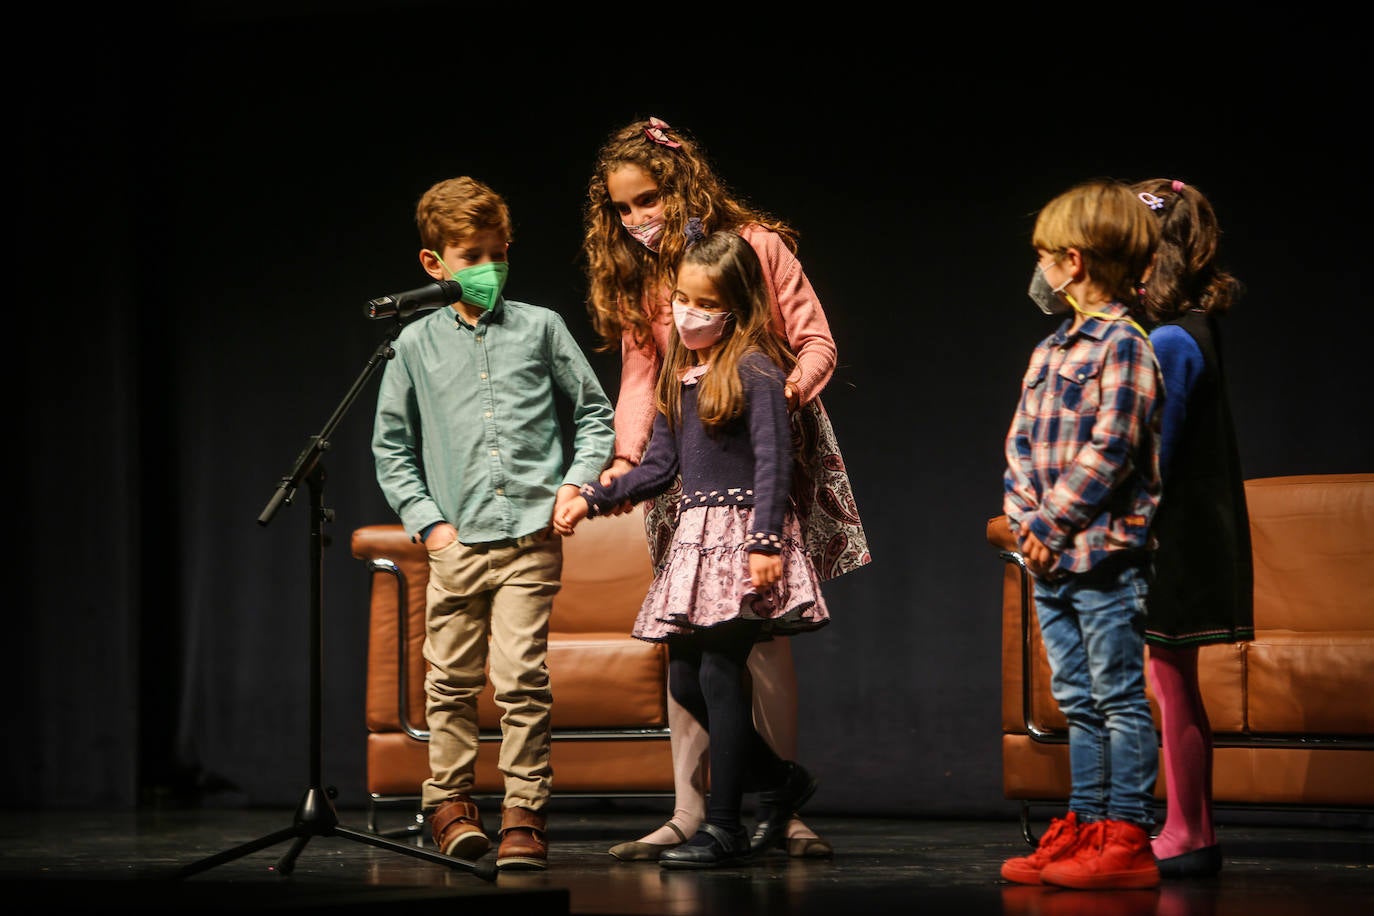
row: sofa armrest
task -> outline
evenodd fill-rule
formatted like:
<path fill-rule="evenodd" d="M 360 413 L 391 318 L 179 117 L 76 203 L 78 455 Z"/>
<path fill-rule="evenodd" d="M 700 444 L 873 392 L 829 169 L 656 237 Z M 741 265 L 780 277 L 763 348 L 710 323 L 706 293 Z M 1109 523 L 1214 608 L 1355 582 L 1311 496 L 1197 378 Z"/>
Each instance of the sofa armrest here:
<path fill-rule="evenodd" d="M 1009 526 L 1007 515 L 999 515 L 989 519 L 986 528 L 986 539 L 990 544 L 1003 550 L 1018 551 L 1019 546 Z"/>

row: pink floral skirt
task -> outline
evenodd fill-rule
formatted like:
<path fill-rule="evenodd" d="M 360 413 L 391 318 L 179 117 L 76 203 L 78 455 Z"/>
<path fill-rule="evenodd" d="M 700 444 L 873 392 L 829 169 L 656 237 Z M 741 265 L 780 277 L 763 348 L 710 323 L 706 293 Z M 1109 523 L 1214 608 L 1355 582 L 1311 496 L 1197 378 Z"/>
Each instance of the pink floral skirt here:
<path fill-rule="evenodd" d="M 783 575 L 778 582 L 759 592 L 749 582 L 749 560 L 745 545 L 752 527 L 753 507 L 693 507 L 682 511 L 663 562 L 646 595 L 631 634 L 646 641 L 662 641 L 673 636 L 739 619 L 764 621 L 761 639 L 820 629 L 831 619 L 822 594 L 820 576 L 805 549 L 800 523 L 791 510 L 785 516 L 782 534 Z"/>

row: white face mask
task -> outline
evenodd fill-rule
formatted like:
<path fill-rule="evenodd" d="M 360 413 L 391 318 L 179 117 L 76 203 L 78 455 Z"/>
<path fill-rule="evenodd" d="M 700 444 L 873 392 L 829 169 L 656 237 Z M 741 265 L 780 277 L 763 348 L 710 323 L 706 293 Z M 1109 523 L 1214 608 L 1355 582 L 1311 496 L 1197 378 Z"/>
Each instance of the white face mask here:
<path fill-rule="evenodd" d="M 712 346 L 721 339 L 726 322 L 733 317 L 732 313 L 724 311 L 718 312 L 710 312 L 697 309 L 681 304 L 673 304 L 673 312 L 674 320 L 683 343 L 687 349 L 695 351 Z"/>

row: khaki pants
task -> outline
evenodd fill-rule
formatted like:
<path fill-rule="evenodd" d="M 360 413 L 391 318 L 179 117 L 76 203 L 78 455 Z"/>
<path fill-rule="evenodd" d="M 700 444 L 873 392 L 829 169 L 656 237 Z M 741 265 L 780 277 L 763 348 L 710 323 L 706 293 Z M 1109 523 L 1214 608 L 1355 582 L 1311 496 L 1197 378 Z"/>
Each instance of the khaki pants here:
<path fill-rule="evenodd" d="M 452 795 L 472 792 L 478 743 L 477 700 L 489 673 L 501 719 L 502 740 L 497 764 L 505 779 L 505 806 L 542 810 L 551 794 L 550 733 L 551 688 L 546 661 L 548 629 L 552 600 L 561 587 L 562 540 L 546 530 L 519 539 L 467 546 L 456 541 L 430 552 L 424 655 L 430 666 L 426 678 L 430 776 L 422 786 L 422 807 L 429 812 Z"/>

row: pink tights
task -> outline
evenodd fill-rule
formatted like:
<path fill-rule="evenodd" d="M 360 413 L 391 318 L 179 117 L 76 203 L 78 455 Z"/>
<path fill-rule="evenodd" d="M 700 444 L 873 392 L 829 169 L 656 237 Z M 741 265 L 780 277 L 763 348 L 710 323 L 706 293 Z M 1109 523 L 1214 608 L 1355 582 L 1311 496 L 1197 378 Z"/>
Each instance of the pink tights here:
<path fill-rule="evenodd" d="M 1216 844 L 1212 816 L 1212 734 L 1200 692 L 1197 674 L 1198 647 L 1174 648 L 1150 645 L 1147 669 L 1153 691 L 1159 704 L 1162 723 L 1162 747 L 1165 771 L 1167 814 L 1164 827 L 1151 843 L 1156 859 L 1166 859 Z"/>

